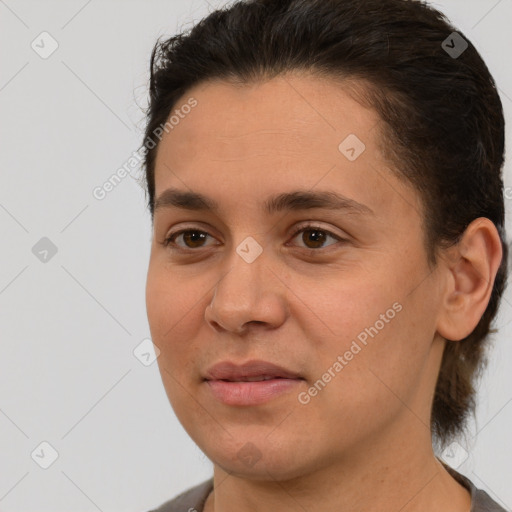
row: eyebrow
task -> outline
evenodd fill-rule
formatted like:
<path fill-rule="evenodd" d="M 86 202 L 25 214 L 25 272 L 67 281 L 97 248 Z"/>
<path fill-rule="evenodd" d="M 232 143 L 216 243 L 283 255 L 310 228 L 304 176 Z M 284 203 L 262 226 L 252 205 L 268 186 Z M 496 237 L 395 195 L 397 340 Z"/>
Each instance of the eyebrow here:
<path fill-rule="evenodd" d="M 375 215 L 373 210 L 367 206 L 340 194 L 330 191 L 308 191 L 299 190 L 291 192 L 283 193 L 271 197 L 265 201 L 263 208 L 268 215 L 285 210 L 292 211 L 298 211 L 319 208 L 337 210 L 344 210 L 350 213 Z M 194 211 L 206 211 L 218 213 L 220 205 L 213 199 L 196 192 L 175 189 L 169 188 L 162 192 L 155 202 L 154 207 L 155 212 L 162 208 L 179 208 Z"/>

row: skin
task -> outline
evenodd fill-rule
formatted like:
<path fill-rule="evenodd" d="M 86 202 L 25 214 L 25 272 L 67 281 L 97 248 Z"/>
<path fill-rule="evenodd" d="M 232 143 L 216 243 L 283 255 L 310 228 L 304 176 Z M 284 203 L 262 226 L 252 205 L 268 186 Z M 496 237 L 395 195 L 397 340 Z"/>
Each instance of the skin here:
<path fill-rule="evenodd" d="M 480 218 L 471 223 L 460 243 L 442 254 L 435 269 L 428 265 L 422 226 L 423 209 L 417 191 L 395 177 L 379 148 L 380 126 L 378 114 L 355 101 L 340 84 L 298 73 L 240 87 L 221 81 L 208 81 L 186 92 L 177 107 L 193 96 L 199 104 L 159 143 L 155 172 L 156 198 L 167 188 L 199 192 L 219 202 L 218 213 L 162 207 L 156 210 L 146 293 L 147 313 L 153 341 L 160 350 L 158 363 L 166 393 L 183 427 L 214 464 L 214 487 L 204 511 L 317 510 L 320 502 L 323 511 L 469 511 L 470 494 L 448 474 L 433 455 L 429 422 L 432 397 L 446 339 L 459 340 L 471 332 L 485 310 L 501 258 L 500 238 L 491 220 Z M 258 406 L 230 406 L 217 401 L 202 378 L 206 369 L 223 359 L 242 363 L 251 359 L 264 359 L 299 373 L 304 379 L 292 390 Z M 373 215 L 322 209 L 266 213 L 261 206 L 270 195 L 298 190 L 331 190 L 369 207 Z M 333 379 L 304 406 L 296 396 L 309 389 L 351 345 L 361 331 L 372 325 L 396 302 L 403 307 Z M 350 134 L 355 134 L 367 147 L 355 161 L 349 161 L 337 147 Z M 167 234 L 186 228 L 208 233 L 201 243 L 179 235 L 174 241 L 181 251 L 162 245 Z M 248 235 L 254 238 L 264 251 L 250 264 L 235 251 Z M 251 466 L 236 456 L 249 441 L 259 460 Z M 319 244 L 306 229 L 294 237 L 295 230 L 312 222 L 327 237 Z"/>

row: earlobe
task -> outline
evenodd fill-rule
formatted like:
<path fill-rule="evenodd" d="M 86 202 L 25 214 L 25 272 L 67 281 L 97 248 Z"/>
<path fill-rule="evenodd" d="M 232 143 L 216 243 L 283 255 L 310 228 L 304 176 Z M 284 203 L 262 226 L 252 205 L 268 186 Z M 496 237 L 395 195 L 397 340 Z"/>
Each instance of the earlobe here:
<path fill-rule="evenodd" d="M 437 329 L 440 335 L 448 340 L 457 341 L 463 339 L 471 333 L 477 325 L 486 309 L 490 299 L 496 275 L 502 259 L 502 249 L 500 237 L 496 227 L 491 220 L 481 217 L 472 221 L 466 229 L 458 244 L 447 249 L 445 255 L 446 282 Z"/>

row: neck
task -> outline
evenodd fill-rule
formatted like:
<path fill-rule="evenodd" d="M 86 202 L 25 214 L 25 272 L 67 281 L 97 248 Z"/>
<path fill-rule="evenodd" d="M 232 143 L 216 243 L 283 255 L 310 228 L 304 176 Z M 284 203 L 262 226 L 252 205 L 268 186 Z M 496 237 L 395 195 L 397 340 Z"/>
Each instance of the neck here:
<path fill-rule="evenodd" d="M 410 435 L 402 438 L 401 443 L 385 441 L 379 446 L 367 444 L 364 450 L 357 456 L 347 456 L 346 460 L 334 462 L 308 474 L 287 480 L 281 480 L 277 477 L 255 480 L 249 475 L 237 476 L 228 473 L 214 463 L 214 489 L 205 506 L 204 512 L 233 512 L 279 510 L 283 512 L 295 512 L 299 509 L 311 511 L 317 510 L 321 503 L 322 512 L 346 512 L 351 511 L 380 512 L 384 511 L 417 512 L 448 510 L 455 512 L 469 512 L 471 504 L 469 492 L 451 476 L 433 454 L 430 436 L 423 434 L 423 439 L 411 442 Z M 399 453 L 389 451 L 389 446 L 403 446 Z"/>

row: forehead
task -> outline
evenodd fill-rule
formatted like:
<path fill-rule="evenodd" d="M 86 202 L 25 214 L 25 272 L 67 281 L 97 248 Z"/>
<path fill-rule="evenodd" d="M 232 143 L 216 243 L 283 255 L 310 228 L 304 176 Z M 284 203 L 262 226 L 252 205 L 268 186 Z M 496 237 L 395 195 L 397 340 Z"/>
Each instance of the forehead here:
<path fill-rule="evenodd" d="M 220 200 L 237 200 L 233 195 L 235 183 L 240 200 L 261 193 L 262 197 L 292 184 L 294 188 L 311 189 L 316 186 L 336 190 L 360 202 L 383 203 L 396 201 L 392 187 L 389 194 L 383 189 L 382 176 L 389 164 L 384 161 L 380 148 L 380 118 L 375 111 L 358 103 L 340 83 L 319 77 L 291 74 L 261 82 L 240 85 L 218 80 L 203 83 L 189 90 L 173 107 L 173 113 L 194 98 L 196 106 L 180 116 L 179 122 L 163 136 L 158 148 L 155 169 L 156 198 L 167 187 L 189 188 L 207 195 L 209 191 L 227 195 Z"/>
<path fill-rule="evenodd" d="M 174 111 L 193 97 L 198 105 L 164 136 L 161 146 L 166 146 L 165 138 L 171 138 L 175 145 L 187 145 L 193 151 L 185 155 L 178 154 L 173 157 L 185 156 L 189 159 L 196 154 L 209 152 L 211 157 L 226 160 L 254 156 L 264 147 L 268 153 L 278 149 L 281 157 L 287 151 L 306 156 L 328 149 L 331 156 L 337 160 L 339 156 L 338 144 L 349 134 L 354 134 L 364 140 L 369 152 L 376 149 L 374 144 L 378 131 L 370 133 L 380 120 L 375 111 L 359 104 L 348 94 L 348 86 L 329 80 L 309 75 L 288 74 L 265 81 L 245 84 L 235 84 L 218 80 L 206 82 L 190 90 L 175 104 Z"/>

